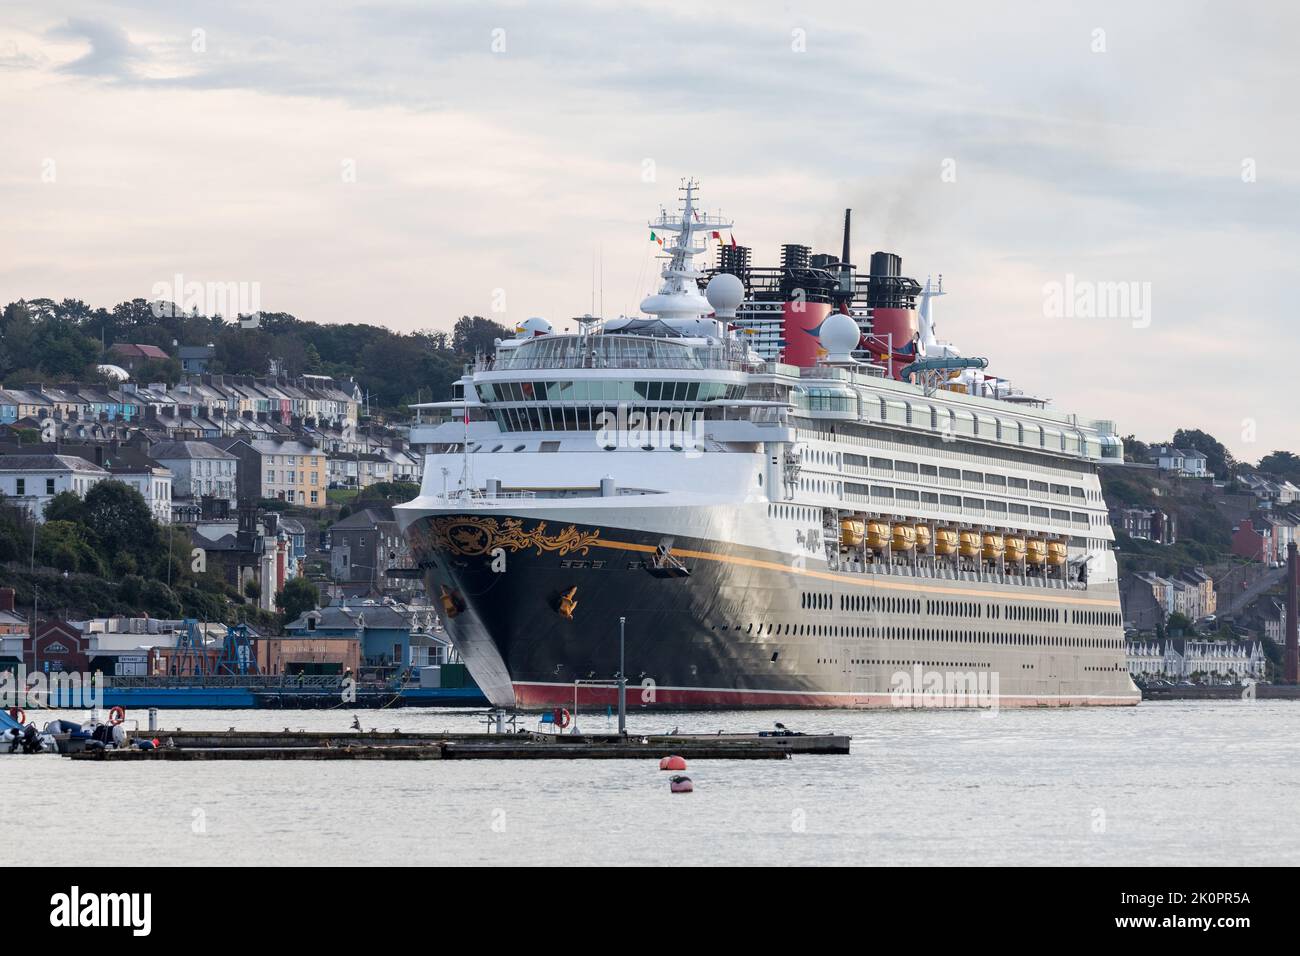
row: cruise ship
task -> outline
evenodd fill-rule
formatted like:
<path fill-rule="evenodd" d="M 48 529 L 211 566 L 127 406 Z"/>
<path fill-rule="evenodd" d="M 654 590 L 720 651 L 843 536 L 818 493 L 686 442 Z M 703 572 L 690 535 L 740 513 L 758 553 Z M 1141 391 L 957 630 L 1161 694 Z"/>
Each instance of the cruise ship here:
<path fill-rule="evenodd" d="M 648 223 L 663 279 L 633 317 L 579 319 L 570 333 L 530 318 L 468 368 L 449 401 L 424 404 L 413 436 L 428 452 L 419 496 L 396 510 L 426 584 L 474 678 L 494 706 L 532 710 L 613 705 L 620 675 L 633 709 L 1132 705 L 1140 699 L 1125 666 L 1113 540 L 1097 466 L 1123 457 L 1114 425 L 1059 412 L 987 371 L 988 362 L 937 338 L 934 316 L 943 281 L 906 279 L 895 254 L 876 252 L 862 274 L 852 263 L 848 214 L 841 254 L 812 256 L 805 246 L 784 246 L 780 268 L 754 269 L 726 219 L 700 211 L 695 182 L 685 182 L 677 205 Z"/>

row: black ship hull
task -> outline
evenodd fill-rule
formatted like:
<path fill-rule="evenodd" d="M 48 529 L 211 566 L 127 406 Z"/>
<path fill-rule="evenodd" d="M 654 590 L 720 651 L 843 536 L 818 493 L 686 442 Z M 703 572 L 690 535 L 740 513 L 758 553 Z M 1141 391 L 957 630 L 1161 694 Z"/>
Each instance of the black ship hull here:
<path fill-rule="evenodd" d="M 1119 609 L 1115 591 L 1097 592 L 841 572 L 807 566 L 784 554 L 721 542 L 666 537 L 658 533 L 510 516 L 494 509 L 491 513 L 427 514 L 414 519 L 406 531 L 432 598 L 444 612 L 449 633 L 488 699 L 499 706 L 533 709 L 614 704 L 622 619 L 630 708 L 871 707 L 953 705 L 946 697 L 925 694 L 922 675 L 953 673 L 973 679 L 955 705 L 1048 706 L 1132 704 L 1139 698 L 1125 670 L 1119 627 L 1100 628 L 1076 609 Z M 952 614 L 953 607 L 972 611 L 977 603 L 1054 607 L 1064 623 L 1027 628 Z"/>

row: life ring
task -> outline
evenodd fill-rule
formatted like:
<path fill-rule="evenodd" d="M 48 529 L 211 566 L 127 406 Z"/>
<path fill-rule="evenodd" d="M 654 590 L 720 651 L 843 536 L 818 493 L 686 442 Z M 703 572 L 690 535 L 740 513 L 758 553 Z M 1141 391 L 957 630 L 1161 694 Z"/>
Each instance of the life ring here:
<path fill-rule="evenodd" d="M 9 709 L 9 716 L 20 724 L 26 725 L 27 721 L 27 717 L 25 711 L 19 707 L 13 707 Z"/>
<path fill-rule="evenodd" d="M 560 729 L 565 729 L 571 724 L 571 713 L 566 709 L 561 708 L 558 713 L 558 716 L 555 722 Z"/>
<path fill-rule="evenodd" d="M 109 710 L 108 717 L 108 725 L 115 726 L 122 723 L 125 718 L 125 710 L 121 705 L 116 705 Z"/>

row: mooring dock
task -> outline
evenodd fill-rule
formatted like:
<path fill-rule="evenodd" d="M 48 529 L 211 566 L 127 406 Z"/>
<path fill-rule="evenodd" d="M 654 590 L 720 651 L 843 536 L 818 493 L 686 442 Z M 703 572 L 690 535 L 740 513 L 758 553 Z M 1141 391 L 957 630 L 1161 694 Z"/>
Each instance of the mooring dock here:
<path fill-rule="evenodd" d="M 796 755 L 842 755 L 850 753 L 850 738 L 842 735 L 785 735 L 745 734 L 685 735 L 550 734 L 535 732 L 506 733 L 406 733 L 398 730 L 338 733 L 284 731 L 175 731 L 155 731 L 160 746 L 153 749 L 126 748 L 82 751 L 65 755 L 74 760 L 315 760 L 346 759 L 369 760 L 534 759 L 643 759 L 677 755 L 689 760 L 713 759 L 780 760 Z"/>

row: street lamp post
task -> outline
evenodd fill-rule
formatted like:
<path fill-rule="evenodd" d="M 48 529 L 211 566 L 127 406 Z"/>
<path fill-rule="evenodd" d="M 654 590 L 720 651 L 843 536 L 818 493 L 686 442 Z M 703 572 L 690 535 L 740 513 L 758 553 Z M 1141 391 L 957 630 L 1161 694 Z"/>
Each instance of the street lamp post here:
<path fill-rule="evenodd" d="M 625 625 L 626 617 L 619 617 L 620 635 L 618 687 L 618 731 L 621 736 L 626 736 L 626 686 L 625 663 Z"/>

